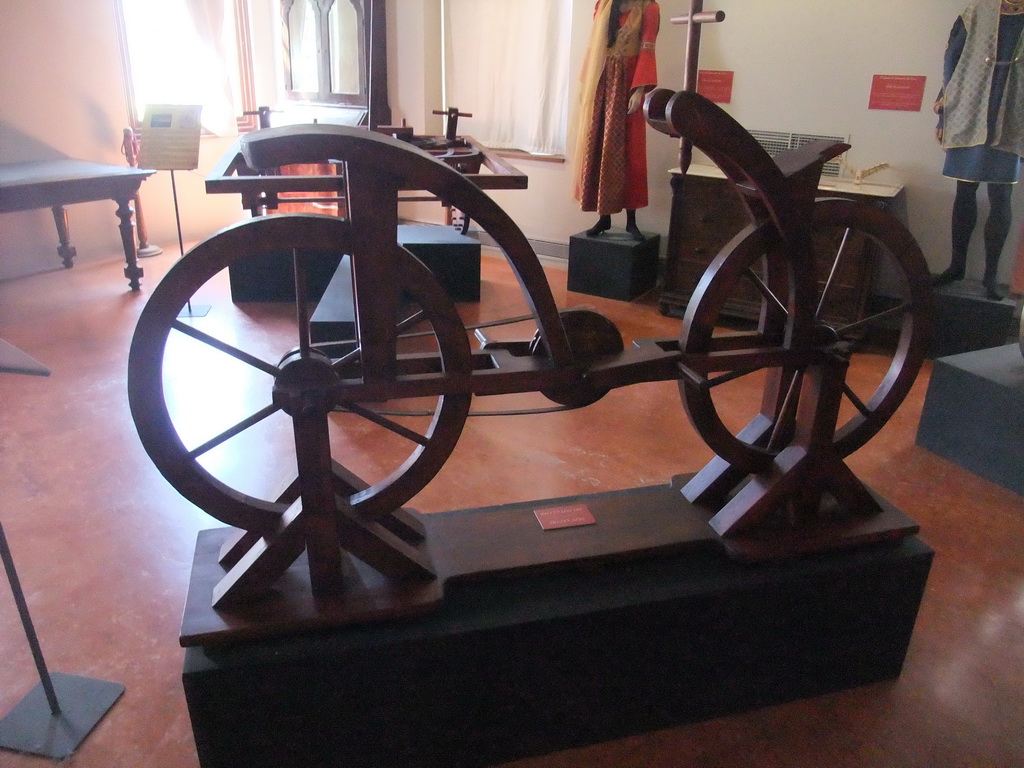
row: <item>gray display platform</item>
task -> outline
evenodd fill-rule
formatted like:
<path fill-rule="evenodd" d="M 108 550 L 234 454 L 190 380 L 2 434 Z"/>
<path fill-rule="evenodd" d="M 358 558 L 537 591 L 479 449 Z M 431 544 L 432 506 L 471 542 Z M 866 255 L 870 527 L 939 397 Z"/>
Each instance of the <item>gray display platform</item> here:
<path fill-rule="evenodd" d="M 645 239 L 641 241 L 634 240 L 626 231 L 613 229 L 596 236 L 590 236 L 583 232 L 570 236 L 567 288 L 571 291 L 606 298 L 629 301 L 654 288 L 657 280 L 660 235 L 645 234 Z"/>
<path fill-rule="evenodd" d="M 938 358 L 978 350 L 1002 346 L 1016 335 L 1013 316 L 1015 304 L 1011 299 L 995 300 L 986 298 L 980 281 L 965 280 L 935 289 L 935 313 L 929 357 Z"/>
<path fill-rule="evenodd" d="M 1024 446 L 1024 358 L 1018 345 L 1013 344 L 935 359 L 916 440 L 917 444 L 983 477 L 1024 495 L 1024 463 L 1021 459 L 1021 451 Z"/>

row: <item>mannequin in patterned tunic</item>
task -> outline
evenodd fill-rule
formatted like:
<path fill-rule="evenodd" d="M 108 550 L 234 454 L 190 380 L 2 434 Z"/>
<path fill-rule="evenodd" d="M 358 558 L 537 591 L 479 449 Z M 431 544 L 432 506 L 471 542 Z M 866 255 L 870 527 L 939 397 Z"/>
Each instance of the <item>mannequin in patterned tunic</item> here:
<path fill-rule="evenodd" d="M 953 25 L 944 58 L 944 85 L 934 108 L 939 115 L 937 137 L 946 151 L 943 174 L 958 181 L 952 216 L 952 259 L 949 267 L 933 279 L 937 286 L 964 279 L 968 245 L 978 219 L 976 195 L 981 182 L 987 184 L 990 207 L 984 230 L 985 264 L 983 283 L 987 298 L 1002 299 L 997 280 L 997 269 L 1011 224 L 1011 192 L 1019 176 L 1020 157 L 1024 152 L 1024 137 L 1017 135 L 1024 118 L 1024 42 L 1024 3 L 1019 0 L 983 0 L 965 9 Z"/>
<path fill-rule="evenodd" d="M 634 239 L 644 239 L 635 222 L 635 209 L 648 205 L 646 149 L 646 125 L 641 108 L 645 92 L 656 86 L 655 40 L 660 27 L 660 8 L 654 0 L 598 0 L 595 7 L 594 24 L 581 79 L 580 107 L 575 156 L 575 196 L 584 211 L 597 211 L 600 220 L 587 232 L 593 237 L 611 228 L 611 215 L 626 209 L 627 230 Z"/>

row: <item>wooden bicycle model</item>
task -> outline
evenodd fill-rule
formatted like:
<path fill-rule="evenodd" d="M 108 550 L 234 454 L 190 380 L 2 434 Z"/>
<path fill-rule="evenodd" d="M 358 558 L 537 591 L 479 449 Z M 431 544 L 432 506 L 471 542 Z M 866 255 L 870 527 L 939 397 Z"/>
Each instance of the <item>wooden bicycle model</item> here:
<path fill-rule="evenodd" d="M 435 604 L 452 569 L 435 567 L 430 519 L 402 507 L 438 473 L 455 446 L 475 396 L 537 391 L 559 404 L 582 408 L 613 388 L 654 380 L 675 380 L 694 426 L 718 456 L 677 491 L 681 511 L 736 556 L 756 559 L 904 536 L 917 530 L 911 521 L 885 511 L 842 461 L 881 429 L 908 392 L 924 357 L 930 296 L 927 267 L 913 239 L 892 216 L 859 202 L 813 200 L 821 166 L 846 145 L 814 144 L 774 160 L 720 108 L 695 94 L 658 91 L 648 101 L 648 120 L 659 130 L 688 137 L 722 167 L 750 210 L 752 223 L 717 256 L 694 293 L 678 339 L 640 340 L 626 348 L 615 325 L 594 311 L 557 309 L 539 262 L 522 232 L 491 198 L 452 168 L 387 136 L 323 125 L 271 129 L 251 134 L 240 143 L 246 164 L 255 169 L 330 159 L 344 168 L 349 216 L 267 215 L 227 228 L 199 244 L 168 272 L 143 311 L 131 346 L 128 381 L 131 410 L 145 449 L 171 485 L 193 503 L 238 532 L 204 568 L 213 586 L 200 598 L 228 631 L 239 614 L 256 624 L 274 612 L 292 613 L 292 628 L 400 615 Z M 469 334 L 453 303 L 426 268 L 396 241 L 398 192 L 421 188 L 463 211 L 494 238 L 517 277 L 537 327 L 533 338 L 471 347 Z M 297 332 L 275 363 L 234 343 L 229 332 L 201 329 L 178 314 L 207 281 L 237 260 L 277 251 L 294 254 Z M 841 235 L 834 262 L 844 259 L 843 237 L 868 237 L 890 268 L 892 303 L 843 328 L 829 323 L 829 280 L 813 274 L 813 244 L 836 229 Z M 304 271 L 313 260 L 342 253 L 351 255 L 357 330 L 352 339 L 326 345 L 311 343 Z M 226 443 L 237 440 L 270 441 L 261 431 L 277 418 L 295 435 L 286 454 L 273 459 L 271 468 L 294 467 L 281 492 L 252 492 L 239 477 L 262 473 L 256 465 L 232 476 Z M 196 356 L 249 373 L 254 383 L 233 397 L 246 411 L 240 418 L 211 412 L 196 420 L 180 361 L 196 368 Z M 716 397 L 728 381 L 747 375 L 764 376 L 764 395 L 744 429 L 728 429 Z M 864 395 L 848 377 L 850 356 L 878 330 L 890 334 L 896 348 Z M 762 298 L 757 326 L 742 332 L 720 332 L 724 302 L 743 281 L 753 282 Z M 282 598 L 282 583 L 294 578 L 298 567 L 311 595 L 299 613 Z M 425 415 L 423 428 L 411 428 L 402 415 L 412 408 Z M 366 586 L 366 565 L 373 572 L 376 586 Z M 601 536 L 601 520 L 585 534 Z"/>

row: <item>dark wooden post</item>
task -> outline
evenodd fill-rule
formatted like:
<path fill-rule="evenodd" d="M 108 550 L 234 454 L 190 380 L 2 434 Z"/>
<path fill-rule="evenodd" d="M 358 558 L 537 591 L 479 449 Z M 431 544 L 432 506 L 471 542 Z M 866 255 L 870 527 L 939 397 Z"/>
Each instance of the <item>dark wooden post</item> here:
<path fill-rule="evenodd" d="M 446 116 L 446 125 L 445 134 L 446 138 L 449 142 L 453 141 L 457 138 L 458 120 L 459 117 L 473 117 L 472 113 L 464 113 L 459 111 L 457 107 L 448 107 L 447 109 L 441 110 L 432 110 L 432 114 Z"/>
<path fill-rule="evenodd" d="M 146 226 L 141 203 L 140 192 L 137 192 L 134 198 L 134 207 L 137 243 L 137 257 L 141 258 L 155 256 L 162 253 L 162 247 L 148 244 L 148 230 Z M 137 168 L 139 153 L 139 135 L 131 128 L 124 128 L 123 133 L 122 155 L 124 154 L 129 167 Z"/>
<path fill-rule="evenodd" d="M 371 130 L 381 125 L 390 125 L 392 118 L 388 95 L 387 80 L 387 20 L 384 0 L 369 0 L 369 23 L 367 32 L 369 41 L 367 63 L 369 70 L 368 123 Z"/>
<path fill-rule="evenodd" d="M 114 199 L 118 206 L 116 212 L 119 222 L 119 228 L 126 259 L 124 274 L 128 279 L 131 290 L 136 291 L 140 290 L 140 284 L 139 280 L 144 274 L 143 269 L 137 265 L 137 255 L 135 241 L 135 229 L 133 221 L 133 210 L 131 204 L 134 198 L 128 197 L 118 197 Z"/>
<path fill-rule="evenodd" d="M 683 90 L 692 92 L 696 91 L 699 62 L 699 55 L 701 32 L 701 25 L 705 23 L 719 23 L 725 19 L 724 11 L 708 12 L 703 11 L 703 0 L 690 0 L 690 9 L 688 15 L 670 18 L 673 24 L 687 24 L 686 57 L 683 78 Z M 692 142 L 684 136 L 680 142 L 680 168 L 684 175 L 687 171 L 692 159 Z"/>
<path fill-rule="evenodd" d="M 70 237 L 66 209 L 61 205 L 56 205 L 51 208 L 59 240 L 58 254 L 61 258 L 65 268 L 71 268 L 73 265 L 73 260 L 77 254 L 76 250 L 70 241 Z"/>

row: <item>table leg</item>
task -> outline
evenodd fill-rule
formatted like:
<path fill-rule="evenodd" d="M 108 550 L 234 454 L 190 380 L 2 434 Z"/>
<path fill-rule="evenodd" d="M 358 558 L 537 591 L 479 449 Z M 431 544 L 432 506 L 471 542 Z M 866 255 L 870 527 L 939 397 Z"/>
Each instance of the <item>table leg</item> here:
<path fill-rule="evenodd" d="M 133 211 L 130 204 L 133 198 L 121 198 L 116 200 L 118 207 L 116 213 L 119 219 L 119 228 L 125 255 L 126 265 L 124 272 L 125 277 L 128 278 L 131 290 L 136 291 L 140 289 L 139 278 L 143 277 L 143 269 L 137 265 L 137 254 L 133 221 Z"/>
<path fill-rule="evenodd" d="M 63 206 L 58 205 L 51 208 L 58 235 L 59 241 L 58 254 L 62 260 L 65 268 L 71 268 L 73 265 L 73 260 L 77 254 L 76 250 L 70 243 L 68 222 L 66 210 Z"/>

